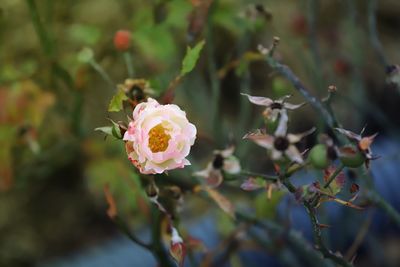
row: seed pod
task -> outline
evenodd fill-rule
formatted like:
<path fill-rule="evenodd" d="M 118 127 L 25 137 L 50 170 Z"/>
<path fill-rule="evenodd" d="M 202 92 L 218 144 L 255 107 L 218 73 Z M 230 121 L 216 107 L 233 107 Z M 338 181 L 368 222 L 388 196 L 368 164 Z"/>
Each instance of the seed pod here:
<path fill-rule="evenodd" d="M 343 165 L 347 167 L 354 168 L 360 167 L 365 161 L 366 159 L 364 154 L 357 149 L 351 146 L 345 146 L 339 149 L 339 158 Z"/>
<path fill-rule="evenodd" d="M 317 168 L 318 169 L 324 169 L 328 167 L 330 162 L 329 157 L 328 159 L 327 147 L 324 145 L 322 144 L 318 144 L 314 146 L 309 153 L 308 158 L 313 167 Z"/>

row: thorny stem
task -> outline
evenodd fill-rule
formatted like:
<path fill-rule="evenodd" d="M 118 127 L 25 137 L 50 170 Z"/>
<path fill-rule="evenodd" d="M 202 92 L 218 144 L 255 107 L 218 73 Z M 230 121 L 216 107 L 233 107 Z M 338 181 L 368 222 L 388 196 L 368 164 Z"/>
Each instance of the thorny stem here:
<path fill-rule="evenodd" d="M 336 263 L 341 265 L 342 266 L 349 267 L 354 266 L 348 262 L 342 257 L 336 255 L 326 248 L 322 240 L 321 229 L 319 225 L 318 220 L 315 213 L 315 210 L 308 201 L 303 201 L 303 204 L 305 208 L 313 226 L 313 229 L 315 242 L 317 246 L 316 248 L 323 254 L 323 256 L 330 259 Z M 284 186 L 292 193 L 295 193 L 297 190 L 295 186 L 290 182 L 287 176 L 283 175 L 281 175 L 282 179 L 281 181 Z"/>
<path fill-rule="evenodd" d="M 317 246 L 317 248 L 324 256 L 325 257 L 330 259 L 336 263 L 342 266 L 349 267 L 353 266 L 352 264 L 348 262 L 342 257 L 336 255 L 326 248 L 323 242 L 322 237 L 321 229 L 313 207 L 306 201 L 304 201 L 303 204 L 311 221 L 313 228 L 315 242 Z"/>
<path fill-rule="evenodd" d="M 324 188 L 328 188 L 329 186 L 335 178 L 339 175 L 342 170 L 343 170 L 344 166 L 343 164 L 340 164 L 335 170 L 329 177 L 323 187 Z"/>
<path fill-rule="evenodd" d="M 277 61 L 271 56 L 267 54 L 266 60 L 269 65 L 275 70 L 282 75 L 288 80 L 292 83 L 292 84 L 303 96 L 313 107 L 315 109 L 320 113 L 323 118 L 325 123 L 331 128 L 336 127 L 334 120 L 329 112 L 325 109 L 320 101 L 310 93 L 310 90 L 305 87 L 300 80 L 292 71 L 289 67 Z"/>

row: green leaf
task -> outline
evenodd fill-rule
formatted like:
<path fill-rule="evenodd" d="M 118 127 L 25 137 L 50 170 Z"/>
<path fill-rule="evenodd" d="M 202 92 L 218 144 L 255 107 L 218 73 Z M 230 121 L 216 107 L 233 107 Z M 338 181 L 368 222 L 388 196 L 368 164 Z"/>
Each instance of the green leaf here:
<path fill-rule="evenodd" d="M 201 51 L 204 46 L 205 42 L 203 39 L 202 41 L 201 41 L 194 46 L 196 47 L 192 48 L 188 47 L 186 53 L 186 54 L 182 62 L 181 76 L 182 75 L 184 75 L 192 71 L 194 68 L 198 60 Z"/>
<path fill-rule="evenodd" d="M 118 139 L 122 139 L 122 136 L 121 131 L 118 124 L 112 120 L 110 119 L 113 125 L 111 126 L 107 126 L 95 128 L 95 131 L 99 131 L 104 133 L 108 135 L 110 135 Z"/>
<path fill-rule="evenodd" d="M 99 127 L 94 129 L 95 131 L 99 131 L 111 136 L 113 135 L 112 130 L 113 132 L 113 127 L 111 126 L 105 126 L 103 127 Z"/>
<path fill-rule="evenodd" d="M 123 101 L 128 99 L 128 98 L 125 94 L 125 92 L 121 89 L 119 89 L 115 95 L 113 97 L 110 102 L 108 109 L 109 112 L 119 112 L 123 107 Z"/>

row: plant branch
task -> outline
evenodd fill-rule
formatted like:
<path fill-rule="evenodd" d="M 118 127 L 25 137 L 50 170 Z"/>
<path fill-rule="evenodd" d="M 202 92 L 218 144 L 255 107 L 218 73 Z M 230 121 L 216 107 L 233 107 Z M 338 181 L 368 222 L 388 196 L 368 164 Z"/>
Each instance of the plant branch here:
<path fill-rule="evenodd" d="M 269 53 L 266 57 L 267 63 L 276 71 L 286 78 L 286 79 L 290 81 L 295 88 L 311 105 L 321 115 L 328 127 L 332 128 L 336 127 L 335 122 L 331 115 L 317 98 L 311 94 L 309 89 L 305 87 L 297 76 L 293 72 L 289 67 L 275 60 Z"/>
<path fill-rule="evenodd" d="M 306 201 L 304 201 L 303 204 L 311 221 L 313 228 L 315 242 L 317 246 L 316 248 L 322 253 L 325 258 L 329 258 L 330 259 L 334 262 L 340 265 L 345 267 L 349 267 L 353 266 L 352 264 L 346 261 L 343 257 L 339 256 L 336 255 L 329 250 L 324 244 L 322 238 L 321 228 L 320 228 L 318 220 L 316 216 L 314 208 Z"/>
<path fill-rule="evenodd" d="M 118 216 L 113 219 L 115 223 L 122 232 L 125 233 L 128 238 L 135 243 L 144 248 L 148 250 L 151 250 L 151 245 L 144 242 L 134 235 L 124 221 L 122 221 Z"/>

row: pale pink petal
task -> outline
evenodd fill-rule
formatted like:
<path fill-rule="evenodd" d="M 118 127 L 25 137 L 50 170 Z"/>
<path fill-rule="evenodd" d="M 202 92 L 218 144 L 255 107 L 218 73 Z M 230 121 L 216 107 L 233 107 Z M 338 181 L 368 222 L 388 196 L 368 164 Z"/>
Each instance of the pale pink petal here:
<path fill-rule="evenodd" d="M 277 128 L 274 134 L 276 136 L 285 136 L 287 132 L 287 129 L 288 117 L 287 113 L 285 109 L 282 109 L 280 112 L 280 114 L 279 123 Z"/>
<path fill-rule="evenodd" d="M 299 164 L 303 163 L 303 159 L 300 152 L 298 150 L 294 145 L 290 145 L 286 151 L 285 152 L 285 153 L 290 160 L 294 162 L 301 163 Z"/>
<path fill-rule="evenodd" d="M 241 169 L 240 163 L 238 159 L 236 157 L 232 156 L 231 156 L 224 159 L 223 170 L 228 173 L 231 174 L 236 174 L 240 173 Z"/>
<path fill-rule="evenodd" d="M 252 103 L 257 105 L 266 106 L 270 106 L 273 102 L 273 100 L 269 98 L 257 96 L 253 96 L 243 93 L 241 93 L 241 95 L 246 96 L 249 100 Z"/>
<path fill-rule="evenodd" d="M 303 138 L 308 135 L 312 134 L 316 129 L 315 127 L 314 127 L 309 130 L 305 132 L 297 134 L 288 134 L 287 137 L 290 143 L 296 143 L 298 142 Z"/>
<path fill-rule="evenodd" d="M 257 130 L 257 131 L 246 134 L 243 138 L 244 139 L 248 139 L 254 142 L 258 145 L 268 149 L 270 149 L 273 147 L 274 137 L 266 134 L 259 130 Z"/>

